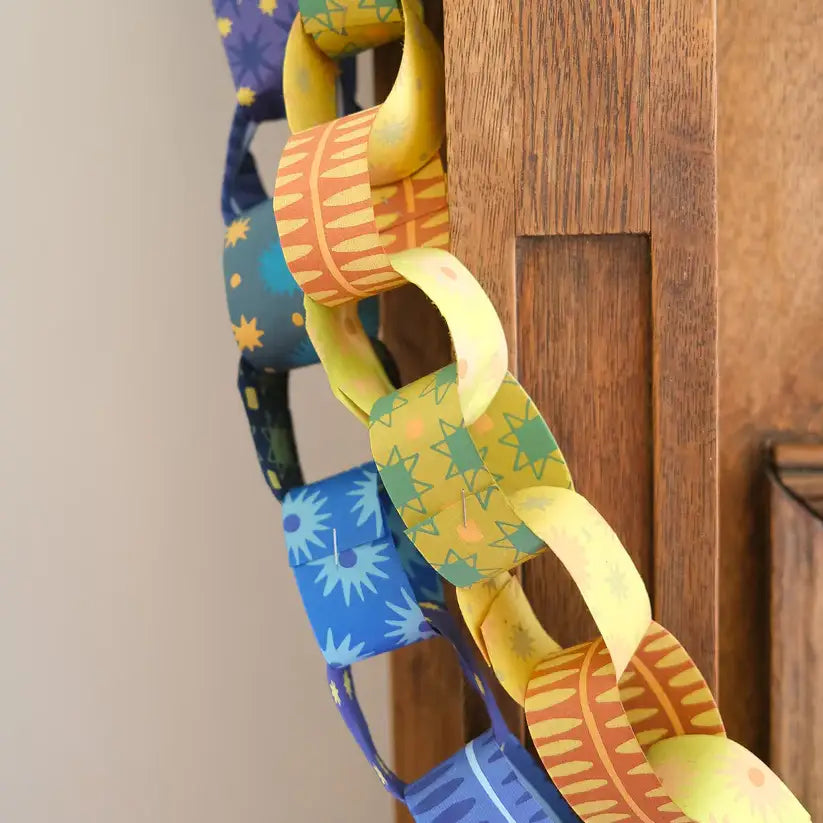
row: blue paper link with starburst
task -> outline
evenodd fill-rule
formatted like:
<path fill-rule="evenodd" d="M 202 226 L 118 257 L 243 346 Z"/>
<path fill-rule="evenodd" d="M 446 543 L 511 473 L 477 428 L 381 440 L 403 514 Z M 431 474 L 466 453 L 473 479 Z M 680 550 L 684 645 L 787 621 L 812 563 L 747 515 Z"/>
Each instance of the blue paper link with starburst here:
<path fill-rule="evenodd" d="M 305 327 L 304 295 L 288 268 L 281 247 L 271 199 L 267 199 L 232 222 L 226 230 L 224 256 L 224 281 L 229 311 L 236 342 L 245 359 L 256 368 L 283 371 L 318 363 L 319 359 Z M 359 315 L 367 335 L 376 337 L 379 321 L 379 310 L 377 297 L 359 302 Z"/>
<path fill-rule="evenodd" d="M 423 607 L 423 611 L 436 634 L 445 638 L 454 648 L 468 682 L 479 694 L 489 713 L 491 728 L 424 776 L 409 784 L 403 782 L 378 753 L 357 696 L 351 667 L 327 667 L 327 673 L 331 696 L 350 732 L 386 790 L 407 806 L 417 823 L 578 823 L 579 819 L 564 800 L 545 772 L 507 728 L 483 672 L 466 646 L 454 621 L 446 610 Z"/>
<path fill-rule="evenodd" d="M 431 627 L 421 611 L 420 601 L 442 609 L 444 602 L 441 580 L 403 534 L 402 524 L 379 481 L 373 462 L 315 483 L 293 489 L 284 496 L 282 513 L 286 545 L 305 608 L 328 665 L 339 667 L 431 637 Z"/>

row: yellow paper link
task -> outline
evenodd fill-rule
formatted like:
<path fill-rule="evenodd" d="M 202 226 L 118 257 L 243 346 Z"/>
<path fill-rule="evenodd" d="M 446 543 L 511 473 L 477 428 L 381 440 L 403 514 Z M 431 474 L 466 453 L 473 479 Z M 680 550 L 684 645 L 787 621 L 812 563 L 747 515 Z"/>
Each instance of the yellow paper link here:
<path fill-rule="evenodd" d="M 305 31 L 313 37 L 319 49 L 329 57 L 334 58 L 350 55 L 391 42 L 403 36 L 404 24 L 399 4 L 377 3 L 367 6 L 358 0 L 314 0 L 310 3 L 304 1 L 299 4 L 303 15 Z M 419 0 L 415 0 L 409 6 L 422 16 L 422 7 Z"/>
<path fill-rule="evenodd" d="M 508 495 L 537 483 L 568 487 L 571 483 L 568 468 L 549 429 L 516 379 L 508 373 L 487 408 L 471 426 L 467 425 L 461 407 L 455 363 L 377 400 L 371 411 L 370 430 L 372 452 L 388 493 L 407 527 L 408 536 L 430 564 L 457 587 L 467 586 L 511 569 L 545 549 L 543 541 L 529 530 L 509 503 Z"/>
<path fill-rule="evenodd" d="M 653 745 L 648 752 L 649 763 L 669 796 L 689 818 L 700 823 L 809 823 L 810 815 L 777 776 L 754 755 L 730 739 L 703 735 L 687 735 L 667 739 Z"/>
<path fill-rule="evenodd" d="M 401 62 L 395 82 L 385 102 L 381 105 L 369 138 L 369 169 L 373 186 L 380 186 L 409 176 L 438 151 L 445 134 L 445 84 L 443 55 L 434 37 L 408 0 L 401 0 L 405 22 L 404 46 Z"/>
<path fill-rule="evenodd" d="M 301 16 L 298 12 L 292 25 L 285 49 L 283 71 L 283 92 L 288 126 L 293 134 L 332 120 L 337 116 L 336 83 L 338 72 L 336 64 L 319 51 L 310 35 L 304 31 Z"/>
<path fill-rule="evenodd" d="M 533 672 L 538 664 L 561 648 L 548 634 L 535 616 L 518 580 L 506 571 L 494 579 L 456 590 L 458 603 L 471 633 L 487 662 L 506 691 L 521 706 L 525 704 L 526 690 Z"/>
<path fill-rule="evenodd" d="M 445 250 L 433 248 L 428 249 L 418 248 L 391 254 L 390 261 L 393 269 L 407 281 L 421 289 L 439 310 L 447 324 L 457 361 L 458 395 L 464 419 L 468 425 L 473 424 L 487 408 L 497 393 L 507 372 L 508 352 L 505 334 L 498 316 L 488 296 L 473 276 L 457 258 Z"/>
<path fill-rule="evenodd" d="M 578 588 L 609 650 L 618 679 L 622 674 L 651 623 L 651 606 L 644 582 L 632 560 L 617 536 L 606 521 L 588 501 L 576 492 L 565 488 L 533 487 L 518 491 L 510 497 L 510 504 L 529 529 L 545 542 L 567 570 Z"/>
<path fill-rule="evenodd" d="M 382 186 L 408 177 L 426 164 L 438 151 L 445 133 L 444 70 L 443 57 L 438 44 L 415 10 L 419 8 L 418 3 L 402 0 L 404 27 L 404 47 L 399 70 L 392 89 L 376 115 L 368 141 L 368 167 L 372 186 Z M 336 63 L 320 50 L 312 37 L 305 32 L 299 14 L 289 35 L 284 58 L 283 89 L 289 126 L 294 134 L 336 118 Z"/>
<path fill-rule="evenodd" d="M 364 424 L 368 423 L 368 411 L 376 400 L 392 390 L 392 386 L 365 333 L 357 312 L 357 304 L 349 303 L 333 308 L 317 303 L 307 296 L 304 300 L 306 329 L 325 370 L 334 395 Z"/>
<path fill-rule="evenodd" d="M 392 266 L 410 282 L 415 284 L 430 297 L 446 319 L 458 357 L 460 376 L 455 373 L 457 417 L 462 420 L 461 403 L 474 418 L 480 416 L 496 394 L 506 373 L 507 349 L 502 326 L 487 296 L 471 275 L 453 255 L 441 249 L 417 249 L 390 255 Z M 348 308 L 346 315 L 340 314 L 352 303 L 331 308 L 322 306 L 306 298 L 306 327 L 326 371 L 334 393 L 364 422 L 368 421 L 370 411 L 381 404 L 392 389 L 355 314 Z"/>

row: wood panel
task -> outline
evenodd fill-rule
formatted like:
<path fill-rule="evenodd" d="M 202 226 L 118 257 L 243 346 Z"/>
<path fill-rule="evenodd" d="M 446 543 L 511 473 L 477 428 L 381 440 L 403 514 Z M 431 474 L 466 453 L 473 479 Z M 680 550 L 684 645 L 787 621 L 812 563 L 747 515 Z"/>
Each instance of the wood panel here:
<path fill-rule="evenodd" d="M 519 38 L 524 46 L 519 81 L 523 104 L 522 176 L 517 191 L 518 233 L 522 235 L 648 233 L 650 226 L 648 120 L 649 73 L 648 0 L 567 0 L 561 3 L 521 2 Z"/>
<path fill-rule="evenodd" d="M 716 687 L 718 630 L 717 393 L 717 246 L 715 133 L 716 117 L 715 47 L 715 0 L 651 0 L 651 181 L 654 450 L 654 499 L 655 615 L 685 644 L 712 688 Z"/>
<path fill-rule="evenodd" d="M 520 336 L 519 377 L 543 413 L 570 465 L 576 488 L 594 504 L 619 535 L 649 585 L 652 580 L 651 310 L 650 244 L 645 236 L 613 236 L 609 237 L 557 237 L 521 239 L 518 245 L 518 297 Z M 596 636 L 595 627 L 573 583 L 554 556 L 546 552 L 525 568 L 526 591 L 545 626 L 561 644 L 571 645 Z"/>
<path fill-rule="evenodd" d="M 813 820 L 823 819 L 823 635 L 823 514 L 816 509 L 817 501 L 823 499 L 823 446 L 791 446 L 775 449 L 774 469 L 770 472 L 771 602 L 771 688 L 770 757 L 772 766 L 807 809 Z"/>
<path fill-rule="evenodd" d="M 762 756 L 768 755 L 768 595 L 767 524 L 762 505 L 763 442 L 777 434 L 823 434 L 823 206 L 823 7 L 818 0 L 719 0 L 719 68 L 720 415 L 721 572 L 720 577 L 720 703 L 730 734 Z"/>

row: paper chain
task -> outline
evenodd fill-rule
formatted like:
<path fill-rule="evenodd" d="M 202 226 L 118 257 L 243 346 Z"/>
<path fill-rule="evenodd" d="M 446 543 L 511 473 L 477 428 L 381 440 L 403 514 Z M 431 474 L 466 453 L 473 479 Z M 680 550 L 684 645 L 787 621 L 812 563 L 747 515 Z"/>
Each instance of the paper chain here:
<path fill-rule="evenodd" d="M 643 581 L 611 527 L 575 489 L 565 460 L 538 410 L 507 367 L 506 339 L 491 302 L 471 274 L 450 252 L 446 179 L 438 156 L 444 133 L 443 57 L 414 0 L 214 0 L 214 8 L 238 93 L 223 183 L 226 288 L 233 329 L 241 356 L 238 382 L 264 477 L 283 506 L 283 525 L 292 569 L 326 663 L 331 697 L 384 786 L 408 806 L 415 820 L 440 823 L 465 821 L 639 823 L 801 823 L 810 817 L 770 769 L 726 736 L 720 714 L 704 679 L 677 639 L 654 621 Z M 467 679 L 485 700 L 492 728 L 433 771 L 409 785 L 396 776 L 377 753 L 356 699 L 351 664 L 438 634 L 452 643 Z M 321 361 L 336 397 L 368 427 L 374 462 L 306 486 L 300 469 L 288 405 L 288 371 Z M 400 389 L 391 355 L 379 341 L 376 295 L 408 282 L 423 290 L 447 320 L 456 362 Z M 547 549 L 556 555 L 574 580 L 601 634 L 593 641 L 563 650 L 538 622 L 512 569 Z M 484 678 L 445 607 L 441 576 L 457 587 L 459 609 L 482 655 L 509 694 L 525 709 L 527 725 L 542 768 L 507 729 Z M 403 59 L 394 86 L 384 104 L 361 113 L 354 102 L 354 53 L 404 37 Z M 283 151 L 272 198 L 263 189 L 249 147 L 257 122 L 286 116 L 293 134 Z"/>

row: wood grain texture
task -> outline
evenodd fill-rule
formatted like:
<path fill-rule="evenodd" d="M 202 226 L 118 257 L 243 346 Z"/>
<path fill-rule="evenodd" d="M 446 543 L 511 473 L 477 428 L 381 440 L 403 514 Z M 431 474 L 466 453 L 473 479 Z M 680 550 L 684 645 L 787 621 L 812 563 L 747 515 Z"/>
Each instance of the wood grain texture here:
<path fill-rule="evenodd" d="M 771 596 L 771 679 L 770 761 L 772 766 L 807 809 L 813 821 L 823 819 L 823 641 L 823 520 L 784 480 L 784 467 L 778 462 L 770 476 Z M 823 459 L 820 460 L 818 476 L 823 476 Z"/>
<path fill-rule="evenodd" d="M 521 184 L 518 188 L 518 235 L 636 233 L 648 233 L 650 227 L 648 122 L 649 64 L 648 0 L 568 0 L 559 4 L 528 0 L 522 2 L 519 35 L 523 48 L 520 90 L 523 100 L 523 132 Z"/>
<path fill-rule="evenodd" d="M 518 292 L 521 381 L 542 412 L 569 463 L 577 490 L 590 500 L 617 532 L 649 585 L 652 577 L 652 524 L 651 356 L 650 263 L 648 238 L 641 236 L 615 236 L 607 237 L 554 237 L 521 239 L 518 244 Z M 548 551 L 524 567 L 524 587 L 540 619 L 557 641 L 566 646 L 596 637 L 595 627 L 576 588 L 555 557 Z"/>
<path fill-rule="evenodd" d="M 410 780 L 418 778 L 449 757 L 463 745 L 465 736 L 463 717 L 463 678 L 453 650 L 445 641 L 436 639 L 399 650 L 391 655 L 392 719 L 395 770 L 403 779 Z M 416 288 L 408 286 L 385 295 L 381 298 L 383 338 L 397 361 L 403 383 L 408 383 L 445 365 L 451 358 L 450 340 L 445 323 L 433 304 Z M 399 42 L 378 49 L 375 54 L 375 100 L 383 100 L 390 89 L 399 65 L 401 50 Z M 442 43 L 442 5 L 436 0 L 425 0 L 426 22 Z M 396 803 L 397 823 L 410 823 L 412 818 L 404 805 Z"/>
<path fill-rule="evenodd" d="M 682 641 L 713 689 L 717 685 L 718 598 L 717 425 L 717 315 L 715 11 L 714 0 L 651 0 L 651 183 L 654 453 L 654 585 L 656 618 Z"/>
<path fill-rule="evenodd" d="M 447 155 L 452 252 L 467 266 L 488 293 L 502 321 L 509 348 L 510 367 L 515 369 L 517 340 L 516 333 L 515 287 L 516 189 L 514 156 L 521 148 L 522 99 L 517 92 L 522 45 L 518 38 L 518 8 L 516 3 L 477 3 L 472 0 L 447 0 L 444 4 L 444 49 L 446 57 Z M 464 688 L 464 722 L 467 741 L 489 727 L 486 712 L 473 690 Z M 495 681 L 495 694 L 511 729 L 523 733 L 523 714 Z M 476 31 L 493 37 L 493 47 L 479 48 L 469 35 Z"/>
<path fill-rule="evenodd" d="M 776 436 L 823 435 L 823 213 L 823 7 L 818 0 L 789 1 L 719 0 L 719 148 L 720 327 L 720 487 L 721 563 L 720 586 L 720 703 L 730 734 L 762 756 L 768 755 L 768 662 L 763 652 L 768 642 L 768 524 L 760 506 L 763 442 Z"/>

